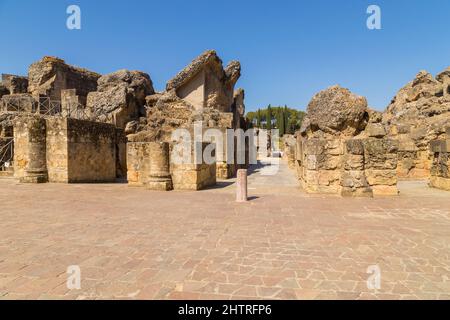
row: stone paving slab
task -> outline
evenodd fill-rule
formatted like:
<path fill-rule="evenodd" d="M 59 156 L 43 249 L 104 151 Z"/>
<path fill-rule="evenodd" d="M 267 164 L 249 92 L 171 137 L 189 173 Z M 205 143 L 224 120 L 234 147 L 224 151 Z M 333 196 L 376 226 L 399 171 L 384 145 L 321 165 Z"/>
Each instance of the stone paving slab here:
<path fill-rule="evenodd" d="M 252 200 L 244 204 L 234 203 L 234 185 L 197 192 L 159 192 L 129 187 L 125 184 L 76 185 L 45 184 L 41 185 L 25 185 L 0 179 L 0 299 L 387 299 L 450 299 L 450 193 L 427 188 L 424 183 L 407 182 L 400 185 L 402 193 L 399 197 L 351 199 L 329 196 L 309 196 L 290 183 L 284 185 L 253 174 L 248 184 L 256 186 L 250 193 Z M 81 269 L 81 290 L 67 289 L 67 267 L 75 264 Z M 381 272 L 381 288 L 373 290 L 367 288 L 368 266 L 378 265 Z M 283 168 L 283 174 L 291 174 Z"/>

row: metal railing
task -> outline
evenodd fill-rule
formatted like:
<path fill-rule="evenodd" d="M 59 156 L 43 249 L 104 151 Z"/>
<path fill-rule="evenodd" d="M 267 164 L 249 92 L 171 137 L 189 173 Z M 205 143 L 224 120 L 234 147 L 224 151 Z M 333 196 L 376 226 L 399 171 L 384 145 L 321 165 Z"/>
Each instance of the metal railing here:
<path fill-rule="evenodd" d="M 97 110 L 92 110 L 88 109 L 83 105 L 79 103 L 67 103 L 61 113 L 61 116 L 69 118 L 73 118 L 75 119 L 91 121 L 95 122 L 112 123 L 114 119 L 112 115 L 107 113 L 101 113 Z"/>
<path fill-rule="evenodd" d="M 21 97 L 9 96 L 4 96 L 0 102 L 0 111 L 37 114 L 45 116 L 60 116 L 64 117 L 97 122 L 112 123 L 114 122 L 113 114 L 103 113 L 98 110 L 89 110 L 83 105 L 77 102 L 69 102 L 65 104 L 63 109 L 61 102 L 56 100 L 52 100 L 48 97 L 39 97 L 39 99 L 35 99 L 30 96 Z"/>
<path fill-rule="evenodd" d="M 13 164 L 14 150 L 14 139 L 12 138 L 0 138 L 0 172 L 2 171 L 6 171 L 10 168 L 11 168 Z"/>
<path fill-rule="evenodd" d="M 30 96 L 21 97 L 13 96 L 4 96 L 2 99 L 2 111 L 17 112 L 29 113 L 45 115 L 57 115 L 61 113 L 61 103 L 58 101 L 52 100 L 48 97 L 39 97 L 37 100 Z"/>

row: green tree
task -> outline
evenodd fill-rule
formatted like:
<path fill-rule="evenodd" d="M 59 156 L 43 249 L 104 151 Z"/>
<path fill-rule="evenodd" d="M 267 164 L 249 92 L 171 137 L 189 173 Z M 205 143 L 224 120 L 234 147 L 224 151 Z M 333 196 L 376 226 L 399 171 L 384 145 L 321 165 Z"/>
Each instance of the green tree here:
<path fill-rule="evenodd" d="M 262 110 L 258 109 L 257 114 L 257 128 L 261 128 L 261 111 Z"/>
<path fill-rule="evenodd" d="M 279 134 L 281 138 L 286 132 L 285 129 L 285 113 L 283 108 L 279 108 L 279 124 L 280 122 L 279 129 Z"/>
<path fill-rule="evenodd" d="M 276 126 L 279 130 L 281 136 L 285 134 L 293 134 L 300 129 L 303 119 L 305 115 L 305 112 L 285 106 L 272 106 L 270 105 L 266 108 L 259 109 L 256 111 L 247 113 L 247 118 L 249 118 L 251 122 L 256 122 L 256 127 L 270 129 L 272 128 L 272 123 L 270 119 L 273 119 L 275 116 Z M 268 110 L 270 106 L 270 117 Z M 264 121 L 267 125 L 262 125 Z"/>
<path fill-rule="evenodd" d="M 272 114 L 271 105 L 269 104 L 268 108 L 267 106 L 266 115 L 266 128 L 267 130 L 271 130 L 272 128 Z"/>
<path fill-rule="evenodd" d="M 286 104 L 283 110 L 283 134 L 287 134 L 290 133 L 289 124 L 289 111 Z"/>

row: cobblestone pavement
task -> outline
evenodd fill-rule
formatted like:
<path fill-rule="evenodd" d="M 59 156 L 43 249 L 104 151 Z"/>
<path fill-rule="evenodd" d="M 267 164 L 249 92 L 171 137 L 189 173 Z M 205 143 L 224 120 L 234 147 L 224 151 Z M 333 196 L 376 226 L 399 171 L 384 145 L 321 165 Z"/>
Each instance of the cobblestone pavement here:
<path fill-rule="evenodd" d="M 223 181 L 218 188 L 197 192 L 154 192 L 121 184 L 83 185 L 23 185 L 7 180 L 0 180 L 0 299 L 106 299 L 110 298 L 131 299 L 428 299 L 450 299 L 450 193 L 427 188 L 425 183 L 409 182 L 399 184 L 403 193 L 398 197 L 351 199 L 329 196 L 309 196 L 298 190 L 292 174 L 283 162 L 279 174 L 271 177 L 262 177 L 258 169 L 249 176 L 250 202 L 241 205 L 234 202 L 234 186 Z M 81 268 L 81 290 L 67 289 L 67 267 L 76 264 Z M 368 266 L 378 265 L 381 271 L 381 289 L 372 290 L 367 288 Z"/>

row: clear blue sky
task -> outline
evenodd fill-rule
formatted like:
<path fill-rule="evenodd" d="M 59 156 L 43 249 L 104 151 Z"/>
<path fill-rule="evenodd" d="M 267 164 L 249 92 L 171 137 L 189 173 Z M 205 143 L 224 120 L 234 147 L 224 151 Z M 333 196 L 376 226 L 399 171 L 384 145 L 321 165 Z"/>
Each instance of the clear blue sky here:
<path fill-rule="evenodd" d="M 450 0 L 371 0 L 293 0 L 289 1 L 237 0 L 218 1 L 208 0 L 157 0 L 147 1 L 129 0 L 125 1 L 87 0 L 42 0 L 36 1 L 0 0 L 0 72 L 7 73 L 26 74 L 28 65 L 46 55 L 59 56 L 69 63 L 103 73 L 108 73 L 122 68 L 142 70 L 150 74 L 157 90 L 162 90 L 166 82 L 195 57 L 206 49 L 216 49 L 225 64 L 232 59 L 241 60 L 243 72 L 238 86 L 245 88 L 247 110 L 254 110 L 260 106 L 284 104 L 304 110 L 312 95 L 324 88 L 337 83 L 367 97 L 371 106 L 383 110 L 399 89 L 414 77 L 419 70 L 425 69 L 434 74 L 450 66 Z M 382 30 L 371 31 L 366 28 L 366 10 L 369 4 L 378 4 L 382 10 Z M 82 29 L 71 31 L 66 28 L 66 7 L 71 4 L 80 5 L 82 13 Z"/>

